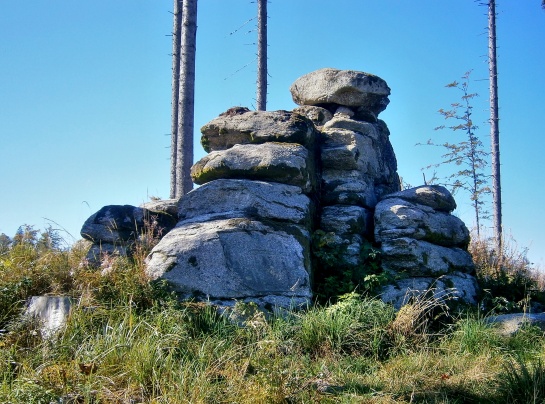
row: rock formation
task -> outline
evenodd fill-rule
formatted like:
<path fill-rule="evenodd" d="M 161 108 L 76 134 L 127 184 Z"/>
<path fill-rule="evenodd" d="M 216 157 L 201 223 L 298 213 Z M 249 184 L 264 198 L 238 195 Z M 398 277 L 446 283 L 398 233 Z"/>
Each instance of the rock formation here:
<path fill-rule="evenodd" d="M 385 196 L 377 205 L 375 211 L 375 241 L 380 243 L 383 256 L 383 268 L 392 278 L 400 280 L 385 288 L 382 299 L 399 307 L 412 294 L 428 289 L 435 289 L 437 294 L 441 295 L 451 290 L 452 297 L 475 305 L 478 286 L 473 275 L 474 267 L 471 255 L 467 251 L 469 240 L 469 231 L 460 219 L 450 214 L 456 208 L 456 204 L 451 194 L 443 186 L 422 186 L 401 191 Z"/>
<path fill-rule="evenodd" d="M 196 298 L 224 306 L 233 305 L 236 300 L 256 303 L 264 308 L 304 306 L 311 301 L 314 271 L 318 268 L 312 258 L 311 241 L 313 234 L 327 235 L 330 244 L 342 252 L 342 260 L 355 267 L 363 265 L 362 250 L 371 242 L 380 247 L 384 258 L 384 269 L 394 282 L 383 289 L 383 299 L 399 306 L 408 292 L 434 287 L 439 293 L 448 293 L 452 287 L 459 289 L 458 297 L 472 304 L 477 290 L 471 258 L 467 252 L 469 233 L 461 221 L 450 214 L 455 207 L 455 201 L 445 188 L 426 186 L 401 191 L 395 155 L 386 124 L 377 117 L 388 106 L 390 90 L 385 81 L 376 76 L 351 70 L 321 69 L 297 79 L 291 87 L 292 98 L 299 106 L 292 111 L 251 111 L 243 107 L 233 107 L 203 126 L 201 142 L 208 154 L 192 167 L 191 173 L 194 183 L 201 185 L 177 201 L 177 212 L 162 210 L 170 219 L 176 214 L 178 222 L 159 242 L 147 258 L 147 272 L 154 279 L 166 279 L 183 298 Z M 134 225 L 148 208 L 118 207 L 123 215 L 111 226 L 111 207 L 106 207 L 89 218 L 81 232 L 85 238 L 108 245 L 136 234 Z"/>

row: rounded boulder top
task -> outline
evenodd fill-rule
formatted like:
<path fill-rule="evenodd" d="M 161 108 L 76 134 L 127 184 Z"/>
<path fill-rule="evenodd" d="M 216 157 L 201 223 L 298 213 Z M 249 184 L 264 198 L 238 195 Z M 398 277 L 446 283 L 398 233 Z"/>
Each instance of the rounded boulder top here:
<path fill-rule="evenodd" d="M 390 89 L 385 81 L 379 77 L 368 73 L 351 70 L 342 70 L 330 68 L 323 68 L 300 77 L 293 83 L 290 89 L 294 102 L 299 105 L 321 105 L 334 104 L 346 106 L 358 109 L 371 111 L 377 115 L 385 109 L 389 102 Z"/>

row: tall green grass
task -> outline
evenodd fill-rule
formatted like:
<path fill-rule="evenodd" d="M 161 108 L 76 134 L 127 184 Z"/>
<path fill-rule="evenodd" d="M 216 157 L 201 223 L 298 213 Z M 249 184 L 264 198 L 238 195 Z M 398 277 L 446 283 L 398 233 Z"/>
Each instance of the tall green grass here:
<path fill-rule="evenodd" d="M 544 342 L 543 332 L 535 327 L 525 327 L 512 336 L 501 336 L 479 313 L 467 312 L 454 317 L 439 316 L 446 307 L 443 302 L 425 298 L 414 300 L 399 312 L 377 299 L 351 293 L 337 299 L 335 304 L 317 305 L 307 310 L 279 316 L 265 316 L 249 305 L 237 304 L 230 316 L 220 315 L 216 309 L 203 303 L 177 301 L 165 284 L 150 282 L 145 275 L 143 265 L 144 249 L 134 258 L 115 258 L 107 274 L 79 264 L 85 251 L 38 247 L 35 241 L 16 248 L 12 247 L 1 253 L 2 290 L 18 290 L 15 296 L 2 296 L 1 312 L 4 331 L 0 335 L 0 402 L 11 403 L 394 403 L 453 403 L 542 402 Z M 42 340 L 38 322 L 18 316 L 29 296 L 42 293 L 61 293 L 73 296 L 75 304 L 65 326 L 54 339 Z"/>

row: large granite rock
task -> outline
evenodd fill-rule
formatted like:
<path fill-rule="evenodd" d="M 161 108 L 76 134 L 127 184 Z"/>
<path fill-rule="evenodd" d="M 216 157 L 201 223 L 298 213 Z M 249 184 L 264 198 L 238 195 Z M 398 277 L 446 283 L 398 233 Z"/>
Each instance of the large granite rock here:
<path fill-rule="evenodd" d="M 55 338 L 59 331 L 63 328 L 70 313 L 72 305 L 72 298 L 65 296 L 32 296 L 29 301 L 24 316 L 33 318 L 39 322 L 41 336 L 45 339 L 50 339 Z"/>
<path fill-rule="evenodd" d="M 236 144 L 259 144 L 269 142 L 278 142 L 297 143 L 311 148 L 315 137 L 313 123 L 303 115 L 286 111 L 250 111 L 246 108 L 233 108 L 208 123 L 201 128 L 201 143 L 206 152 L 229 149 Z"/>
<path fill-rule="evenodd" d="M 460 248 L 455 247 L 449 248 L 427 242 L 406 237 L 402 237 L 382 242 L 381 249 L 383 256 L 383 268 L 388 271 L 395 272 L 400 272 L 414 276 L 438 276 L 455 271 L 466 272 L 470 273 L 474 272 L 474 266 L 471 255 L 465 250 Z"/>
<path fill-rule="evenodd" d="M 396 239 L 408 237 L 413 239 L 427 241 L 441 246 L 466 248 L 470 239 L 469 231 L 461 219 L 445 212 L 435 210 L 429 206 L 408 202 L 403 199 L 389 196 L 378 204 L 375 211 L 375 219 L 379 224 L 376 228 L 375 236 L 377 242 L 385 242 Z"/>
<path fill-rule="evenodd" d="M 427 206 L 437 211 L 450 213 L 456 209 L 456 203 L 452 195 L 445 187 L 438 185 L 426 185 L 408 189 L 385 196 L 384 199 L 389 199 L 398 198 L 416 204 Z"/>
<path fill-rule="evenodd" d="M 235 218 L 196 223 L 182 223 L 166 235 L 152 251 L 147 260 L 147 273 L 154 279 L 161 278 L 166 280 L 185 298 L 196 298 L 220 301 L 225 300 L 269 297 L 274 300 L 274 296 L 293 300 L 294 304 L 299 304 L 303 301 L 307 302 L 311 295 L 310 283 L 309 236 L 303 227 L 292 225 L 277 226 L 245 218 Z"/>
<path fill-rule="evenodd" d="M 339 268 L 353 267 L 355 274 L 368 264 L 369 252 L 375 238 L 381 245 L 384 269 L 398 282 L 384 290 L 384 300 L 396 302 L 413 286 L 430 288 L 434 284 L 444 291 L 456 288 L 460 299 L 472 302 L 476 285 L 471 258 L 465 249 L 469 234 L 462 222 L 449 213 L 455 208 L 454 198 L 442 187 L 422 187 L 401 191 L 396 159 L 387 125 L 376 116 L 387 107 L 390 90 L 385 81 L 376 76 L 362 72 L 327 68 L 298 78 L 291 88 L 293 98 L 300 106 L 293 111 L 252 111 L 243 107 L 231 108 L 202 127 L 201 143 L 208 154 L 192 167 L 192 179 L 200 186 L 178 200 L 135 207 L 105 207 L 85 222 L 82 234 L 95 242 L 91 250 L 100 260 L 102 251 L 109 255 L 130 253 L 130 244 L 138 235 L 148 210 L 155 212 L 156 227 L 172 228 L 153 249 L 147 260 L 147 272 L 153 278 L 167 280 L 182 298 L 194 298 L 225 306 L 233 305 L 235 301 L 254 302 L 261 306 L 299 307 L 308 303 L 312 293 L 310 281 L 330 276 L 332 255 Z M 315 253 L 311 260 L 311 236 L 317 247 L 322 241 L 329 250 Z M 129 246 L 126 251 L 116 251 L 116 245 Z M 158 222 L 169 220 L 169 227 Z"/>
<path fill-rule="evenodd" d="M 244 217 L 259 220 L 284 222 L 303 225 L 310 228 L 313 217 L 313 207 L 309 198 L 303 194 L 299 187 L 276 183 L 246 180 L 220 179 L 206 183 L 202 186 L 191 191 L 182 198 L 179 205 L 179 218 L 182 223 L 209 220 Z"/>
<path fill-rule="evenodd" d="M 214 151 L 204 157 L 191 168 L 191 177 L 196 184 L 203 184 L 210 181 L 223 178 L 237 178 L 278 182 L 301 187 L 307 193 L 315 189 L 315 183 L 316 171 L 314 165 L 314 156 L 303 146 L 293 143 L 268 142 L 263 144 L 254 145 L 252 144 L 236 145 L 226 150 Z"/>
<path fill-rule="evenodd" d="M 335 104 L 352 107 L 358 107 L 363 108 L 377 114 L 384 110 L 389 102 L 390 89 L 384 80 L 377 76 L 362 72 L 350 70 L 341 70 L 330 68 L 324 68 L 305 75 L 297 79 L 292 85 L 290 89 L 294 102 L 299 105 L 310 105 Z"/>

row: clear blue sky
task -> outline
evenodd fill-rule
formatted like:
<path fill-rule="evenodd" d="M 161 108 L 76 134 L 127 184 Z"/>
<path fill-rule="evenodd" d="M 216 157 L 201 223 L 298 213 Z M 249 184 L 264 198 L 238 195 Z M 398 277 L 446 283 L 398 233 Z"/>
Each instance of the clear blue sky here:
<path fill-rule="evenodd" d="M 168 198 L 169 186 L 171 53 L 172 0 L 95 0 L 91 1 L 29 0 L 24 2 L 11 0 L 0 3 L 0 168 L 1 172 L 0 231 L 12 237 L 20 225 L 27 223 L 42 229 L 52 220 L 78 238 L 81 225 L 88 216 L 107 204 L 140 204 L 152 196 Z M 431 137 L 439 141 L 455 141 L 450 132 L 433 132 L 433 128 L 443 123 L 437 111 L 458 100 L 459 93 L 443 86 L 473 69 L 471 90 L 481 94 L 473 105 L 481 139 L 489 147 L 488 107 L 486 11 L 472 0 L 270 0 L 269 5 L 269 110 L 295 108 L 288 88 L 297 77 L 323 67 L 363 70 L 385 78 L 392 90 L 391 103 L 381 117 L 388 123 L 402 178 L 412 185 L 422 184 L 422 167 L 439 160 L 438 150 L 414 145 Z M 545 243 L 543 208 L 545 129 L 545 13 L 538 0 L 498 0 L 498 21 L 500 121 L 504 227 L 524 247 L 529 247 L 529 258 L 544 269 Z M 195 118 L 195 162 L 205 154 L 199 145 L 200 127 L 233 105 L 253 107 L 255 103 L 255 20 L 230 34 L 256 14 L 256 4 L 248 0 L 199 0 Z M 466 194 L 457 194 L 458 213 L 470 228 L 474 222 Z"/>

